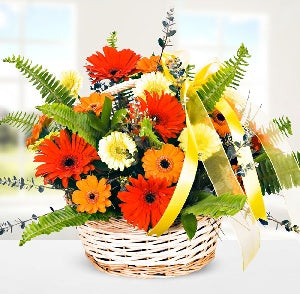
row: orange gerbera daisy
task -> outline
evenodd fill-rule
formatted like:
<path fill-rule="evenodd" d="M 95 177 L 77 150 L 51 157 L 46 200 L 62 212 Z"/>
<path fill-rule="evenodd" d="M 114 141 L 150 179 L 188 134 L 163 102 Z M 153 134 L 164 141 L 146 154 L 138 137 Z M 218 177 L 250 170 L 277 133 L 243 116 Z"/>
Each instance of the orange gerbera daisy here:
<path fill-rule="evenodd" d="M 160 150 L 150 149 L 145 152 L 142 160 L 146 178 L 150 178 L 152 176 L 156 178 L 166 178 L 168 185 L 170 185 L 177 182 L 180 175 L 183 163 L 184 158 L 184 154 L 180 148 L 176 147 L 171 144 L 165 144 Z"/>
<path fill-rule="evenodd" d="M 165 142 L 170 138 L 175 138 L 181 131 L 185 126 L 184 122 L 185 120 L 185 113 L 181 105 L 178 101 L 176 97 L 169 94 L 164 94 L 160 95 L 155 92 L 151 95 L 147 90 L 145 93 L 146 99 L 138 97 L 137 99 L 138 103 L 136 107 L 137 107 L 137 111 L 142 113 L 151 119 L 155 130 L 157 131 Z"/>
<path fill-rule="evenodd" d="M 214 110 L 211 115 L 211 119 L 215 129 L 216 129 L 217 133 L 222 137 L 225 137 L 228 133 L 229 135 L 230 131 L 227 123 L 224 116 L 223 115 L 220 111 L 216 110 Z"/>
<path fill-rule="evenodd" d="M 94 170 L 95 168 L 92 162 L 100 159 L 95 148 L 76 134 L 72 134 L 72 138 L 70 138 L 68 132 L 65 130 L 61 130 L 59 136 L 51 140 L 46 138 L 39 147 L 39 152 L 34 159 L 35 162 L 45 162 L 37 168 L 36 176 L 43 176 L 45 184 L 54 182 L 58 178 L 62 180 L 63 187 L 68 187 L 68 181 L 71 177 L 76 180 L 80 180 L 80 174 L 87 174 L 90 170 Z"/>
<path fill-rule="evenodd" d="M 123 203 L 119 204 L 124 218 L 129 223 L 135 226 L 146 231 L 148 230 L 149 226 L 154 227 L 160 219 L 168 205 L 174 191 L 175 187 L 168 187 L 166 179 L 155 178 L 151 177 L 147 180 L 142 176 L 138 174 L 138 179 L 130 178 L 129 179 L 130 184 L 126 185 L 127 191 L 118 192 L 118 197 Z"/>
<path fill-rule="evenodd" d="M 80 104 L 74 106 L 74 111 L 77 112 L 84 112 L 93 111 L 98 117 L 102 111 L 104 102 L 106 97 L 112 100 L 115 98 L 109 94 L 93 92 L 89 97 L 84 97 L 80 98 Z"/>
<path fill-rule="evenodd" d="M 92 175 L 92 176 L 88 175 L 87 178 L 76 182 L 76 186 L 77 186 L 79 190 L 74 191 L 72 195 L 72 201 L 78 205 L 76 210 L 79 212 L 87 212 L 91 214 L 99 211 L 105 213 L 107 207 L 111 206 L 112 202 L 108 199 L 111 195 L 111 185 L 107 183 L 107 179 L 103 178 L 99 181 L 96 176 Z"/>
<path fill-rule="evenodd" d="M 262 145 L 260 140 L 259 139 L 255 134 L 251 139 L 251 146 L 255 151 L 259 152 L 261 148 Z"/>
<path fill-rule="evenodd" d="M 51 122 L 53 119 L 54 118 L 50 118 L 46 115 L 39 116 L 38 123 L 34 125 L 32 132 L 32 136 L 26 139 L 26 144 L 27 148 L 28 146 L 33 144 L 38 140 L 43 129 L 44 128 L 48 127 Z"/>
<path fill-rule="evenodd" d="M 151 56 L 150 58 L 144 57 L 142 58 L 137 62 L 136 69 L 142 72 L 143 73 L 148 73 L 152 72 L 156 70 L 159 62 L 160 57 L 158 56 Z"/>
<path fill-rule="evenodd" d="M 124 49 L 118 52 L 116 48 L 105 46 L 103 49 L 104 54 L 97 52 L 91 56 L 87 58 L 87 61 L 92 64 L 85 67 L 89 73 L 89 75 L 93 80 L 92 84 L 104 79 L 110 79 L 116 82 L 123 78 L 123 79 L 127 79 L 129 75 L 133 74 L 137 72 L 136 67 L 137 62 L 140 58 L 140 55 L 138 55 L 133 51 L 129 49 Z"/>
<path fill-rule="evenodd" d="M 237 179 L 240 184 L 240 185 L 244 192 L 245 192 L 244 186 L 243 184 L 243 180 L 242 176 L 238 175 L 237 172 L 238 174 L 239 166 L 236 164 L 232 164 L 232 169 L 235 174 Z"/>

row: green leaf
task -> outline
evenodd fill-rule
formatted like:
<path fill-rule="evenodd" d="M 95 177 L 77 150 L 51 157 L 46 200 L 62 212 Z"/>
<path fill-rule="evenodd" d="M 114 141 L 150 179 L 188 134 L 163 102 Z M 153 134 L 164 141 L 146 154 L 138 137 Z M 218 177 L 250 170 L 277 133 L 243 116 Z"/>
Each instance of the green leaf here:
<path fill-rule="evenodd" d="M 165 47 L 165 43 L 162 38 L 159 38 L 158 41 L 159 46 L 163 48 Z"/>
<path fill-rule="evenodd" d="M 63 228 L 73 226 L 78 226 L 83 224 L 89 219 L 90 215 L 86 213 L 81 213 L 77 212 L 75 208 L 68 206 L 67 205 L 64 209 L 55 211 L 46 215 L 39 217 L 38 223 L 33 222 L 26 226 L 21 239 L 19 245 L 22 246 L 28 241 L 40 235 L 45 234 L 49 235 L 53 232 L 60 232 Z"/>
<path fill-rule="evenodd" d="M 120 214 L 119 214 L 113 210 L 107 210 L 105 213 L 97 212 L 93 214 L 90 215 L 88 220 L 91 221 L 104 221 L 108 222 L 111 217 L 115 218 L 120 217 Z"/>
<path fill-rule="evenodd" d="M 195 215 L 193 214 L 182 214 L 181 217 L 181 222 L 190 240 L 191 239 L 194 237 L 194 236 L 197 230 L 197 220 Z"/>
<path fill-rule="evenodd" d="M 252 57 L 249 53 L 247 48 L 245 47 L 243 43 L 242 43 L 237 51 L 236 56 L 235 56 L 224 62 L 225 66 L 230 67 L 232 67 L 234 71 L 234 77 L 232 81 L 231 82 L 230 87 L 232 87 L 236 89 L 237 85 L 238 87 L 241 80 L 242 80 L 246 71 L 245 68 L 249 65 L 246 59 Z"/>
<path fill-rule="evenodd" d="M 219 70 L 209 78 L 207 82 L 197 91 L 198 96 L 199 96 L 208 112 L 212 112 L 215 108 L 215 104 L 218 102 L 222 95 L 226 87 L 228 87 L 233 79 L 234 79 L 234 69 L 231 67 L 226 67 Z"/>
<path fill-rule="evenodd" d="M 290 119 L 288 117 L 284 116 L 278 119 L 274 118 L 273 121 L 277 126 L 281 132 L 283 134 L 288 137 L 293 134 L 292 132 L 291 123 Z"/>
<path fill-rule="evenodd" d="M 139 136 L 143 137 L 144 136 L 148 137 L 149 141 L 151 146 L 156 146 L 154 147 L 160 148 L 163 144 L 158 138 L 153 131 L 151 122 L 149 118 L 144 118 L 140 124 L 141 128 L 140 131 Z"/>
<path fill-rule="evenodd" d="M 96 147 L 97 140 L 101 134 L 91 126 L 92 124 L 89 115 L 86 113 L 79 113 L 75 112 L 69 107 L 65 105 L 61 104 L 54 103 L 52 104 L 47 104 L 36 107 L 45 114 L 51 117 L 54 117 L 54 120 L 58 123 L 69 128 L 72 132 L 76 133 L 77 132 L 79 136 L 83 137 L 87 142 Z"/>
<path fill-rule="evenodd" d="M 116 111 L 113 116 L 111 122 L 111 128 L 114 129 L 118 124 L 122 123 L 125 118 L 127 114 L 127 110 L 125 109 L 120 109 Z"/>
<path fill-rule="evenodd" d="M 287 154 L 283 156 L 276 156 L 276 166 L 280 166 L 280 169 L 277 169 L 277 174 L 275 171 L 273 165 L 265 152 L 255 158 L 255 162 L 259 163 L 256 169 L 260 183 L 261 189 L 263 194 L 272 194 L 280 192 L 283 189 L 289 189 L 293 187 L 300 187 L 300 177 L 299 164 L 295 153 L 291 154 Z M 295 159 L 298 165 L 294 164 Z M 281 179 L 279 183 L 278 177 Z"/>
<path fill-rule="evenodd" d="M 115 31 L 111 32 L 109 37 L 106 39 L 108 44 L 108 46 L 109 46 L 113 48 L 117 48 L 116 44 L 118 39 L 117 38 L 117 33 L 118 32 Z"/>
<path fill-rule="evenodd" d="M 246 195 L 238 195 L 224 194 L 217 197 L 211 194 L 203 198 L 202 200 L 191 206 L 186 208 L 182 211 L 182 215 L 190 214 L 194 214 L 196 216 L 207 216 L 213 218 L 218 218 L 221 216 L 228 215 L 232 216 L 242 209 L 247 199 Z"/>
<path fill-rule="evenodd" d="M 110 127 L 110 119 L 112 108 L 112 100 L 107 97 L 105 97 L 105 99 L 103 107 L 101 114 L 101 119 L 100 117 L 101 122 L 101 126 L 102 125 L 105 132 L 106 134 L 109 131 Z"/>
<path fill-rule="evenodd" d="M 33 127 L 38 121 L 38 115 L 34 113 L 28 113 L 20 111 L 16 111 L 18 112 L 13 112 L 9 113 L 4 117 L 0 120 L 0 125 L 5 124 L 7 124 L 17 128 L 25 133 L 27 133 L 31 131 Z"/>
<path fill-rule="evenodd" d="M 197 92 L 204 105 L 208 112 L 212 112 L 215 108 L 215 104 L 219 101 L 226 87 L 231 87 L 236 88 L 239 84 L 240 80 L 244 77 L 245 70 L 244 67 L 249 66 L 245 59 L 250 57 L 247 48 L 242 44 L 237 51 L 237 55 L 225 62 L 217 72 L 211 76 L 208 80 Z"/>
<path fill-rule="evenodd" d="M 55 102 L 65 104 L 69 106 L 73 104 L 75 99 L 71 95 L 69 90 L 64 86 L 51 74 L 45 69 L 38 65 L 32 65 L 32 61 L 23 57 L 19 55 L 17 57 L 13 55 L 14 56 L 3 59 L 3 62 L 13 63 L 16 67 L 36 88 L 40 92 L 41 96 L 45 99 L 46 103 L 50 103 Z"/>

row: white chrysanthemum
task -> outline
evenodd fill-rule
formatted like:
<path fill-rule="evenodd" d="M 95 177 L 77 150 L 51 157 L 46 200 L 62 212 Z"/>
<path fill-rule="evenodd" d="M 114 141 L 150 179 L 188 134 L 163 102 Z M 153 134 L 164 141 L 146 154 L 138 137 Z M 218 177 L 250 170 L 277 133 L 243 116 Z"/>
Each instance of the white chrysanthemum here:
<path fill-rule="evenodd" d="M 204 161 L 220 150 L 219 136 L 218 135 L 212 128 L 204 124 L 199 124 L 192 128 L 195 136 L 198 149 L 199 160 Z M 187 142 L 188 138 L 187 135 L 187 130 L 185 127 L 181 133 L 178 139 L 181 143 L 180 142 L 179 146 L 184 152 L 186 152 L 187 148 Z"/>
<path fill-rule="evenodd" d="M 129 135 L 121 132 L 112 132 L 109 136 L 102 138 L 99 142 L 99 146 L 98 153 L 102 161 L 106 163 L 110 169 L 115 169 L 115 170 L 119 169 L 123 171 L 125 167 L 129 167 L 135 161 L 134 157 L 134 153 L 137 152 L 136 144 Z"/>
<path fill-rule="evenodd" d="M 142 97 L 140 98 L 145 98 L 144 90 L 145 92 L 145 90 L 149 92 L 151 94 L 155 92 L 157 92 L 160 96 L 163 91 L 165 92 L 163 93 L 172 93 L 169 88 L 171 84 L 165 76 L 160 72 L 153 72 L 145 74 L 137 81 L 135 88 L 133 89 L 135 96 Z"/>
<path fill-rule="evenodd" d="M 74 97 L 78 97 L 78 92 L 81 86 L 83 80 L 81 76 L 77 71 L 69 70 L 70 71 L 65 71 L 61 73 L 60 80 L 61 84 L 65 86 L 69 91 L 70 89 L 70 94 Z"/>

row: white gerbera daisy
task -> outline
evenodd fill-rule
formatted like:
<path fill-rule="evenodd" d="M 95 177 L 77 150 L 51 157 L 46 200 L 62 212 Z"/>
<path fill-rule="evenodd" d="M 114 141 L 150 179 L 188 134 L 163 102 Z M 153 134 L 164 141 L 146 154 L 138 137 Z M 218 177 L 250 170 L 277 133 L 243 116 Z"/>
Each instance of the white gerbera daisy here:
<path fill-rule="evenodd" d="M 119 169 L 123 171 L 125 167 L 129 167 L 135 161 L 134 157 L 134 153 L 137 152 L 136 144 L 129 135 L 121 132 L 112 132 L 109 136 L 102 138 L 99 142 L 99 146 L 98 153 L 102 161 L 106 163 L 110 169 L 115 169 L 115 170 Z"/>
<path fill-rule="evenodd" d="M 135 87 L 133 91 L 134 91 L 135 96 L 141 97 L 141 98 L 145 99 L 145 95 L 144 92 L 145 90 L 152 94 L 156 91 L 160 96 L 164 90 L 164 93 L 172 93 L 169 87 L 171 84 L 165 76 L 160 72 L 152 72 L 150 73 L 144 74 L 137 82 Z"/>
<path fill-rule="evenodd" d="M 192 128 L 195 136 L 198 149 L 198 152 L 199 160 L 204 161 L 208 159 L 210 157 L 215 153 L 220 150 L 219 136 L 218 135 L 212 128 L 206 125 L 201 123 Z M 178 139 L 181 142 L 179 146 L 185 153 L 187 149 L 187 141 L 188 139 L 187 134 L 187 130 L 185 127 L 181 133 Z"/>

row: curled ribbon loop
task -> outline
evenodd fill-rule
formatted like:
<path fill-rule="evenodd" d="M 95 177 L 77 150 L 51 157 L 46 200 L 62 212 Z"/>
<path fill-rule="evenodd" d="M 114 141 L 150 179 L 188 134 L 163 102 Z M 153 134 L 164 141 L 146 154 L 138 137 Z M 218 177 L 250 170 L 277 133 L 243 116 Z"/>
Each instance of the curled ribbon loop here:
<path fill-rule="evenodd" d="M 243 128 L 236 114 L 232 108 L 229 104 L 225 99 L 221 99 L 216 105 L 216 109 L 217 109 L 222 113 L 226 120 L 231 133 L 233 144 L 236 152 L 239 165 L 243 168 L 244 174 L 243 178 L 243 182 L 249 205 L 251 208 L 256 219 L 260 218 L 266 220 L 267 218 L 263 198 L 257 173 L 255 167 L 255 165 L 250 147 L 244 144 L 244 139 L 245 133 Z"/>
<path fill-rule="evenodd" d="M 300 171 L 299 166 L 289 145 L 287 140 L 276 125 L 268 117 L 265 113 L 258 112 L 254 106 L 240 97 L 232 101 L 240 111 L 236 110 L 239 115 L 243 114 L 242 120 L 244 121 L 244 125 L 246 125 L 255 133 L 264 149 L 266 154 L 270 161 L 271 165 L 274 170 L 281 189 L 291 189 L 289 188 L 300 186 Z M 296 224 L 300 224 L 300 199 L 299 194 L 295 191 L 290 191 L 285 196 L 287 208 L 292 222 Z M 226 97 L 230 101 L 231 97 Z"/>

